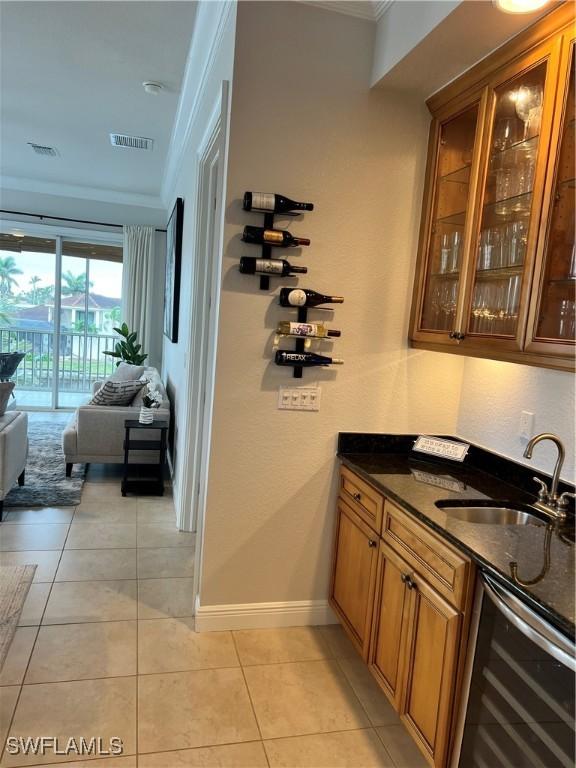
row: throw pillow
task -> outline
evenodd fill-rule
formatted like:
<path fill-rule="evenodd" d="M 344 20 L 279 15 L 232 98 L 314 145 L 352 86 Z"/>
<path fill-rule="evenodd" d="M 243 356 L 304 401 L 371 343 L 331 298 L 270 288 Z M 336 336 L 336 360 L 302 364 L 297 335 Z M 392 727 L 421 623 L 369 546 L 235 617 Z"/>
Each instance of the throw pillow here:
<path fill-rule="evenodd" d="M 134 381 L 140 378 L 143 374 L 145 370 L 145 366 L 138 366 L 123 362 L 121 362 L 107 380 L 117 382 L 130 381 Z"/>
<path fill-rule="evenodd" d="M 123 406 L 130 405 L 133 400 L 142 387 L 144 382 L 138 381 L 114 381 L 106 380 L 87 405 L 108 405 Z"/>
<path fill-rule="evenodd" d="M 0 382 L 0 416 L 5 414 L 6 409 L 10 396 L 15 385 L 14 381 L 7 381 L 3 382 Z"/>

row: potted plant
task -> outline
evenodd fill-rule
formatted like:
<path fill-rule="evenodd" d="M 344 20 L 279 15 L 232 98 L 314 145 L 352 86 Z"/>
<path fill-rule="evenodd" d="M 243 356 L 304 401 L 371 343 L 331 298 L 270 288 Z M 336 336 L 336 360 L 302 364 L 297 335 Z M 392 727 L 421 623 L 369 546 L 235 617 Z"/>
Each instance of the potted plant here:
<path fill-rule="evenodd" d="M 124 339 L 116 343 L 114 351 L 104 351 L 103 354 L 118 359 L 117 366 L 122 362 L 138 366 L 143 364 L 148 355 L 141 353 L 141 345 L 136 343 L 137 333 L 134 331 L 131 332 L 127 324 L 123 323 L 121 327 L 115 327 L 112 329 Z"/>

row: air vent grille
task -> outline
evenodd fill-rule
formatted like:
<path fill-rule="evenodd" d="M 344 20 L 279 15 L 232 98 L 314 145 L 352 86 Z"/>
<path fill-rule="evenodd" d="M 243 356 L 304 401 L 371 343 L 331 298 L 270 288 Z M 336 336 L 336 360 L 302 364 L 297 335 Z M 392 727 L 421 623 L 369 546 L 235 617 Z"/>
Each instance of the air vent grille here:
<path fill-rule="evenodd" d="M 53 147 L 48 146 L 44 145 L 40 145 L 32 142 L 27 142 L 32 149 L 37 154 L 45 156 L 58 156 L 58 151 Z"/>
<path fill-rule="evenodd" d="M 153 147 L 154 140 L 150 138 L 120 134 L 116 133 L 110 133 L 110 141 L 113 146 L 132 149 L 151 151 Z"/>

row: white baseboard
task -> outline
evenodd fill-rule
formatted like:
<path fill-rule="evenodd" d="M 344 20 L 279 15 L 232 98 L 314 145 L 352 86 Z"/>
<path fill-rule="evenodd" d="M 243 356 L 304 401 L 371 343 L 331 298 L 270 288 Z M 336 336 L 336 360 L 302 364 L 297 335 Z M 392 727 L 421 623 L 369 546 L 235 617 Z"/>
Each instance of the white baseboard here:
<path fill-rule="evenodd" d="M 240 629 L 274 628 L 294 626 L 324 625 L 338 623 L 335 615 L 329 605 L 327 600 L 305 601 L 241 604 L 203 606 L 197 604 L 195 615 L 195 627 L 197 632 Z"/>

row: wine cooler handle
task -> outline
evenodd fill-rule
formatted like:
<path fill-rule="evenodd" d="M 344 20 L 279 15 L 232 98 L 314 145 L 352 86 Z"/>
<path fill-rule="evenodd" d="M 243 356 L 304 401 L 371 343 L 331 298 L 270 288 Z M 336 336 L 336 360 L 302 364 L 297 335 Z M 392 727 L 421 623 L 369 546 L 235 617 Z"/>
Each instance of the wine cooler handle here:
<path fill-rule="evenodd" d="M 576 660 L 574 656 L 574 645 L 563 635 L 511 593 L 486 574 L 482 574 L 482 581 L 485 592 L 497 608 L 521 633 L 554 658 L 573 672 L 576 671 Z"/>

